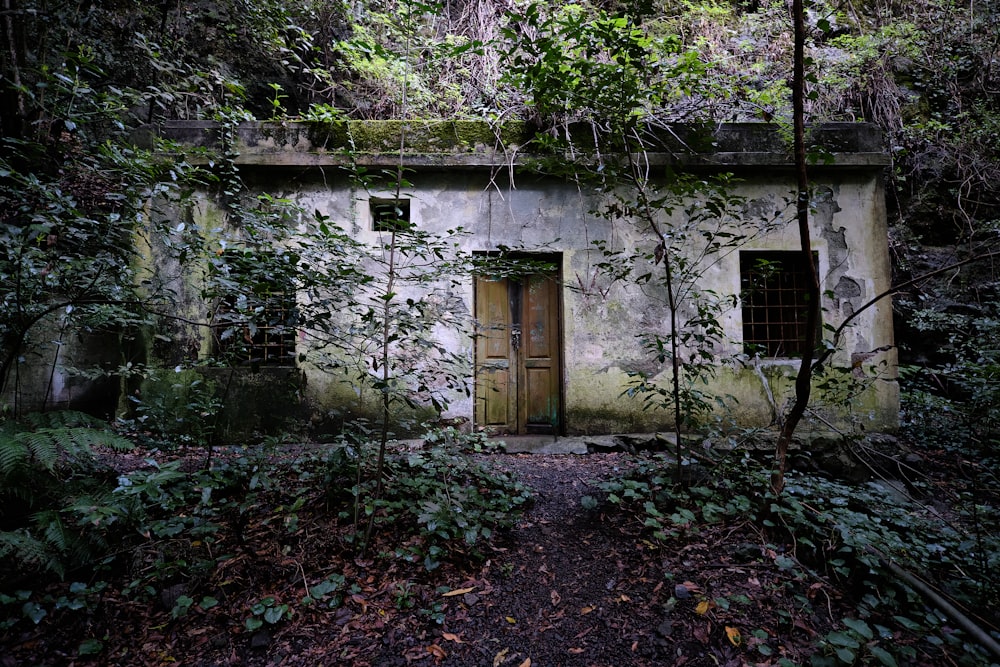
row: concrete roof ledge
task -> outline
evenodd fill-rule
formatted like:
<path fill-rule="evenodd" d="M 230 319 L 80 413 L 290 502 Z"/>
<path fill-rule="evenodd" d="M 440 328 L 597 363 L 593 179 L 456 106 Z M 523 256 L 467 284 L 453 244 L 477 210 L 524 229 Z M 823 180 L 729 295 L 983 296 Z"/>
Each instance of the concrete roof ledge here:
<path fill-rule="evenodd" d="M 326 123 L 299 121 L 241 123 L 235 127 L 236 164 L 261 167 L 314 167 L 356 164 L 378 166 L 402 164 L 417 168 L 482 168 L 527 164 L 558 155 L 531 152 L 526 149 L 534 132 L 523 122 L 511 122 L 498 126 L 475 120 L 353 121 Z M 709 126 L 683 126 L 649 129 L 650 151 L 643 157 L 652 164 L 709 168 L 772 167 L 791 166 L 793 161 L 787 135 L 778 125 L 766 123 L 729 123 Z M 829 123 L 809 127 L 809 146 L 820 149 L 814 167 L 880 168 L 889 164 L 878 126 L 865 123 Z M 220 148 L 223 144 L 222 125 L 208 121 L 171 121 L 145 131 L 188 148 Z M 569 128 L 581 155 L 587 156 L 593 140 L 590 129 L 579 126 Z"/>

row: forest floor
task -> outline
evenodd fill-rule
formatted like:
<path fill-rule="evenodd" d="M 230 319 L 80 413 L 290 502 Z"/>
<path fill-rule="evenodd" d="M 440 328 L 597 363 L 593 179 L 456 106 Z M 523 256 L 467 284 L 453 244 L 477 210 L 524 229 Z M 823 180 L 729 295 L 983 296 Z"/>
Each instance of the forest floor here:
<path fill-rule="evenodd" d="M 497 534 L 478 560 L 444 562 L 433 571 L 390 555 L 400 538 L 379 533 L 367 559 L 344 547 L 343 528 L 328 520 L 320 507 L 302 507 L 293 536 L 280 521 L 248 516 L 233 554 L 197 580 L 186 580 L 153 592 L 145 601 L 117 592 L 127 581 L 114 581 L 99 595 L 82 598 L 88 613 L 55 609 L 37 625 L 0 635 L 0 665 L 343 665 L 383 667 L 398 665 L 594 667 L 663 665 L 720 666 L 808 664 L 820 637 L 840 627 L 841 620 L 853 614 L 856 592 L 788 566 L 784 548 L 749 521 L 731 520 L 682 533 L 667 544 L 650 542 L 639 521 L 582 504 L 582 497 L 599 495 L 597 483 L 620 475 L 631 459 L 623 453 L 583 455 L 469 454 L 501 469 L 516 472 L 534 492 L 534 501 L 513 529 Z M 336 604 L 326 604 L 315 585 L 328 573 L 347 581 Z M 90 637 L 100 640 L 100 653 L 82 656 L 80 648 Z M 249 612 L 269 621 L 252 630 L 245 624 Z M 946 664 L 938 653 L 911 664 Z M 181 615 L 176 611 L 180 595 L 191 601 Z M 66 595 L 66 584 L 53 585 L 52 596 Z M 298 602 L 311 595 L 316 604 Z M 887 640 L 914 641 L 903 635 Z"/>
<path fill-rule="evenodd" d="M 457 589 L 472 589 L 455 602 L 442 627 L 420 635 L 420 623 L 399 626 L 374 652 L 373 665 L 403 665 L 435 656 L 446 665 L 556 665 L 577 666 L 652 665 L 737 665 L 770 663 L 754 651 L 750 631 L 775 623 L 772 606 L 787 607 L 785 600 L 771 598 L 770 566 L 759 537 L 749 525 L 719 526 L 665 549 L 646 541 L 637 527 L 582 506 L 581 497 L 598 493 L 594 483 L 621 474 L 624 457 L 618 454 L 592 454 L 585 456 L 514 455 L 501 458 L 501 464 L 514 470 L 537 492 L 535 504 L 497 552 L 474 575 L 453 583 Z M 814 636 L 817 619 L 801 619 L 803 638 Z M 727 611 L 713 600 L 733 600 Z M 794 639 L 784 650 L 794 656 Z M 701 601 L 711 601 L 706 609 L 698 609 Z"/>

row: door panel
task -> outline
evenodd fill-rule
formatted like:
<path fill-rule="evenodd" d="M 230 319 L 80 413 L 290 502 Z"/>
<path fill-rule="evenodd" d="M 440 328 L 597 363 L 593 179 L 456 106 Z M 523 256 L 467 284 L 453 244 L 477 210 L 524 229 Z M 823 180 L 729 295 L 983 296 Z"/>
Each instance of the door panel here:
<path fill-rule="evenodd" d="M 476 394 L 476 423 L 499 433 L 558 433 L 560 426 L 560 374 L 559 283 L 554 275 L 537 274 L 518 279 L 477 279 L 475 296 L 478 330 L 476 349 L 477 361 Z"/>
<path fill-rule="evenodd" d="M 476 342 L 477 373 L 476 384 L 476 423 L 503 432 L 509 432 L 512 426 L 516 429 L 516 415 L 514 408 L 516 385 L 511 380 L 511 341 L 510 334 L 511 324 L 507 280 L 476 279 L 476 304 L 478 328 Z"/>
<path fill-rule="evenodd" d="M 522 432 L 556 432 L 559 420 L 559 367 L 558 284 L 554 277 L 534 275 L 527 278 L 523 285 L 524 321 L 524 347 L 522 356 L 524 387 L 519 399 L 519 421 Z"/>

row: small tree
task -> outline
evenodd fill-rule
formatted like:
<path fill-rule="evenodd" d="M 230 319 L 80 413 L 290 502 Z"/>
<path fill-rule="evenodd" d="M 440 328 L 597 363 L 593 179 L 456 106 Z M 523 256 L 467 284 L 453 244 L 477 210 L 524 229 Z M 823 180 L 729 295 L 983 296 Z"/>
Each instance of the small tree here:
<path fill-rule="evenodd" d="M 735 305 L 735 295 L 722 295 L 698 286 L 706 270 L 769 227 L 771 220 L 752 227 L 742 219 L 746 201 L 732 194 L 732 175 L 699 178 L 652 165 L 650 153 L 668 154 L 690 150 L 672 134 L 670 123 L 697 118 L 704 91 L 700 84 L 707 68 L 694 51 L 684 50 L 676 35 L 654 39 L 632 18 L 599 12 L 592 16 L 576 5 L 548 13 L 536 3 L 528 6 L 521 21 L 506 31 L 511 44 L 509 77 L 524 93 L 534 122 L 544 125 L 536 139 L 541 146 L 571 154 L 571 177 L 597 183 L 607 202 L 597 213 L 610 221 L 626 220 L 644 234 L 650 244 L 633 252 L 597 243 L 604 260 L 597 267 L 610 281 L 630 281 L 664 304 L 668 315 L 666 330 L 639 333 L 646 351 L 669 376 L 665 384 L 656 378 L 660 373 L 634 372 L 626 394 L 643 398 L 645 406 L 669 410 L 673 417 L 678 482 L 682 473 L 682 434 L 721 401 L 700 387 L 717 372 L 719 351 L 727 341 L 719 316 Z"/>
<path fill-rule="evenodd" d="M 133 130 L 140 124 L 163 118 L 207 118 L 226 104 L 240 101 L 246 90 L 220 66 L 187 49 L 188 39 L 203 26 L 170 21 L 170 4 L 93 3 L 82 6 L 27 1 L 4 4 L 0 25 L 0 197 L 0 392 L 13 387 L 14 412 L 19 411 L 18 370 L 30 350 L 57 358 L 62 343 L 86 332 L 132 335 L 155 317 L 173 318 L 173 296 L 167 286 L 150 281 L 139 294 L 134 287 L 148 276 L 137 273 L 136 238 L 166 241 L 174 261 L 187 261 L 191 235 L 166 226 L 149 203 L 184 198 L 193 180 L 201 183 L 205 173 L 180 160 L 160 159 L 155 152 L 137 146 Z M 239 35 L 227 32 L 225 38 L 259 52 L 277 51 L 289 14 L 276 3 L 263 0 L 238 6 L 245 21 Z M 62 341 L 50 350 L 32 337 L 54 316 L 59 316 Z M 120 57 L 124 50 L 138 57 Z"/>
<path fill-rule="evenodd" d="M 170 299 L 166 292 L 154 289 L 141 298 L 135 294 L 134 234 L 145 227 L 148 199 L 153 192 L 174 197 L 197 170 L 182 161 L 167 164 L 146 151 L 135 149 L 117 128 L 124 127 L 123 106 L 129 98 L 124 92 L 95 93 L 92 81 L 104 75 L 87 49 L 70 54 L 61 69 L 43 70 L 47 97 L 22 100 L 38 106 L 33 110 L 45 118 L 34 133 L 9 139 L 0 146 L 0 327 L 0 391 L 9 387 L 13 379 L 15 410 L 18 399 L 17 372 L 27 349 L 35 345 L 31 333 L 52 315 L 60 314 L 66 339 L 77 333 L 92 330 L 120 333 L 138 325 Z M 166 231 L 154 224 L 154 235 Z"/>

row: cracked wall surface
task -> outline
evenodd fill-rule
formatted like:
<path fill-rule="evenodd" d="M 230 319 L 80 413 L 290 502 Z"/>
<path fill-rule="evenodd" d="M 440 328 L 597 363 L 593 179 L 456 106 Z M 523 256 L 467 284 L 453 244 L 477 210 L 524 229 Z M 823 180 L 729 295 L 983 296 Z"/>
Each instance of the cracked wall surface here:
<path fill-rule="evenodd" d="M 466 143 L 459 154 L 419 152 L 407 158 L 408 182 L 401 195 L 410 200 L 411 222 L 421 229 L 439 235 L 460 225 L 468 232 L 459 239 L 460 252 L 467 255 L 507 248 L 528 253 L 556 253 L 560 259 L 561 384 L 564 433 L 614 433 L 671 428 L 672 414 L 626 394 L 633 374 L 642 373 L 663 385 L 669 378 L 670 365 L 650 354 L 639 335 L 669 333 L 671 317 L 662 285 L 610 278 L 598 243 L 623 253 L 654 254 L 655 240 L 633 216 L 600 216 L 611 201 L 608 195 L 566 180 L 540 176 L 527 167 L 504 162 L 506 153 L 479 143 Z M 880 157 L 862 152 L 843 154 L 834 165 L 815 168 L 811 220 L 813 248 L 818 258 L 825 336 L 852 317 L 828 366 L 830 374 L 818 380 L 809 419 L 843 428 L 862 426 L 869 430 L 891 430 L 897 425 L 898 405 L 890 303 L 887 299 L 866 307 L 873 298 L 889 288 L 890 275 Z M 750 241 L 707 264 L 693 283 L 695 290 L 733 303 L 718 314 L 727 336 L 710 347 L 719 364 L 705 390 L 727 400 L 719 415 L 737 426 L 768 426 L 790 401 L 797 359 L 747 359 L 743 351 L 739 250 L 796 250 L 800 243 L 790 207 L 794 180 L 787 157 L 772 152 L 718 154 L 716 164 L 709 155 L 691 161 L 699 167 L 731 170 L 739 177 L 731 191 L 743 199 L 742 216 Z M 291 199 L 302 211 L 315 211 L 366 243 L 377 243 L 368 204 L 370 198 L 395 197 L 394 187 L 359 189 L 334 154 L 324 152 L 290 130 L 257 143 L 245 141 L 240 158 L 246 182 L 253 190 Z M 314 411 L 371 409 L 373 399 L 309 362 L 312 341 L 307 330 L 299 337 L 306 400 Z M 448 289 L 447 309 L 465 323 L 436 329 L 437 340 L 475 366 L 473 279 L 466 277 Z M 455 394 L 444 417 L 473 420 L 475 396 Z M 656 221 L 667 229 L 685 224 L 684 206 L 656 213 Z M 209 220 L 221 215 L 219 206 L 203 199 L 194 214 Z M 400 157 L 374 152 L 363 157 L 372 165 L 389 164 Z M 694 313 L 692 304 L 680 303 L 681 317 Z"/>

